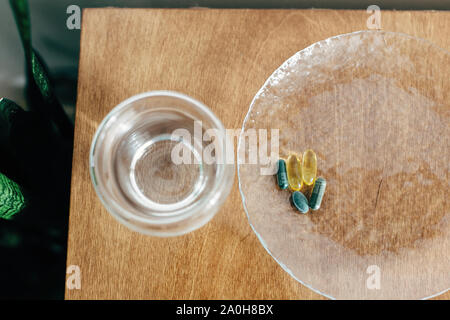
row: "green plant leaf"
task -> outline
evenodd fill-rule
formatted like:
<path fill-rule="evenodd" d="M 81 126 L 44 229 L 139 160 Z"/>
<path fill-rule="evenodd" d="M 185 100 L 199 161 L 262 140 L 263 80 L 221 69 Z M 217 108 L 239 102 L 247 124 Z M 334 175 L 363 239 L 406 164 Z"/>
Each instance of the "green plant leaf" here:
<path fill-rule="evenodd" d="M 8 99 L 4 98 L 0 98 L 0 123 L 1 129 L 0 127 L 1 132 L 0 136 L 3 138 L 7 139 L 9 136 L 9 134 L 13 120 L 13 119 L 18 113 L 23 112 L 23 109 L 14 102 Z"/>
<path fill-rule="evenodd" d="M 21 39 L 25 52 L 26 60 L 29 61 L 32 49 L 31 46 L 31 39 L 30 22 L 29 15 L 28 0 L 10 0 L 10 4 L 15 17 L 15 19 L 19 32 Z"/>
<path fill-rule="evenodd" d="M 12 219 L 15 215 L 19 213 L 25 209 L 27 205 L 27 202 L 24 195 L 22 190 L 18 184 L 7 177 L 0 172 L 0 218 L 8 220 Z"/>
<path fill-rule="evenodd" d="M 10 3 L 22 42 L 25 54 L 27 70 L 27 74 L 32 76 L 32 81 L 38 88 L 45 106 L 38 105 L 40 110 L 46 115 L 49 116 L 58 128 L 61 134 L 71 142 L 73 139 L 73 125 L 65 113 L 54 92 L 48 76 L 43 64 L 42 60 L 32 47 L 29 12 L 27 0 L 10 0 Z"/>

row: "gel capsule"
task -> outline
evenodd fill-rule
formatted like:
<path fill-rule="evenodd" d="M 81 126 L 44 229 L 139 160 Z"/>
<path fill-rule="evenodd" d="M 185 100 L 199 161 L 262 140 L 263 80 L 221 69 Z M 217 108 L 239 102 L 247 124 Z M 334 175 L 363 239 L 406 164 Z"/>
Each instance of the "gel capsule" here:
<path fill-rule="evenodd" d="M 306 197 L 301 192 L 297 191 L 294 191 L 292 195 L 292 202 L 295 207 L 302 213 L 304 214 L 308 212 L 309 208 L 308 201 Z"/>
<path fill-rule="evenodd" d="M 302 178 L 303 182 L 307 185 L 312 185 L 314 182 L 316 178 L 317 168 L 317 159 L 316 155 L 313 150 L 309 149 L 304 152 L 303 157 L 301 172 L 302 172 Z"/>
<path fill-rule="evenodd" d="M 286 169 L 286 162 L 282 159 L 281 159 L 277 161 L 279 162 L 278 163 L 277 179 L 278 187 L 283 190 L 288 188 L 288 181 Z"/>
<path fill-rule="evenodd" d="M 315 181 L 314 187 L 311 194 L 309 202 L 309 207 L 313 210 L 317 210 L 319 209 L 325 192 L 326 186 L 326 181 L 324 178 L 320 177 Z"/>
<path fill-rule="evenodd" d="M 299 191 L 302 186 L 301 164 L 300 160 L 295 154 L 291 154 L 288 158 L 286 163 L 287 169 L 287 175 L 289 187 L 292 191 Z"/>

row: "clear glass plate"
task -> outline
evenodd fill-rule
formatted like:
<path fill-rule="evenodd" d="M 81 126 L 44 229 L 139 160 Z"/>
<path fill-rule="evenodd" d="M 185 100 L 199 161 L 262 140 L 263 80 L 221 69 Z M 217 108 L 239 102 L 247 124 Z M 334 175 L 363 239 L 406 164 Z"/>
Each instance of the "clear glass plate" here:
<path fill-rule="evenodd" d="M 262 244 L 283 269 L 304 285 L 329 298 L 346 299 L 413 299 L 428 298 L 447 291 L 450 286 L 450 200 L 449 187 L 450 121 L 450 53 L 426 41 L 402 34 L 379 31 L 362 31 L 326 39 L 300 51 L 283 63 L 269 78 L 253 99 L 242 129 L 279 129 L 279 157 L 285 157 L 291 152 L 301 153 L 310 148 L 316 152 L 318 159 L 318 175 L 327 178 L 327 190 L 320 210 L 301 216 L 289 203 L 290 192 L 278 189 L 274 176 L 260 174 L 260 165 L 241 164 L 243 155 L 248 156 L 248 144 L 239 143 L 239 184 L 243 202 L 250 223 Z"/>

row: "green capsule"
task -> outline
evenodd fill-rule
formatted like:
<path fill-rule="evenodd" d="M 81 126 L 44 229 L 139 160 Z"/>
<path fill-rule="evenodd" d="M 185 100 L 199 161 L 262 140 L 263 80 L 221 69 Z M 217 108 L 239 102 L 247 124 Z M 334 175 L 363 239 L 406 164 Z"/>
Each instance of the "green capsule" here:
<path fill-rule="evenodd" d="M 324 178 L 320 177 L 316 179 L 311 195 L 309 202 L 309 207 L 313 210 L 317 210 L 319 209 L 325 192 L 326 186 L 326 181 Z"/>
<path fill-rule="evenodd" d="M 283 190 L 288 188 L 288 182 L 286 168 L 286 164 L 284 160 L 282 159 L 281 158 L 278 162 L 277 181 L 279 188 Z"/>
<path fill-rule="evenodd" d="M 292 193 L 292 202 L 295 207 L 303 214 L 307 213 L 309 209 L 308 202 L 307 198 L 301 192 L 297 191 L 296 191 Z"/>

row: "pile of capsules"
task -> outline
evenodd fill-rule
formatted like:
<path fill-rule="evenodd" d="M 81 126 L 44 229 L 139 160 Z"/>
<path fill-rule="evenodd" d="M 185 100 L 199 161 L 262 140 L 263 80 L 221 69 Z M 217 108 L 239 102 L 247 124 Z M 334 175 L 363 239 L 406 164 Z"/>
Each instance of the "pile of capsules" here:
<path fill-rule="evenodd" d="M 324 194 L 326 186 L 326 181 L 324 178 L 320 177 L 316 179 L 317 169 L 317 158 L 315 152 L 310 149 L 304 152 L 302 157 L 295 154 L 291 153 L 286 160 L 280 158 L 278 162 L 277 181 L 279 188 L 283 190 L 288 188 L 293 192 L 291 198 L 292 203 L 300 212 L 304 214 L 308 212 L 310 207 L 313 210 L 319 210 Z"/>

